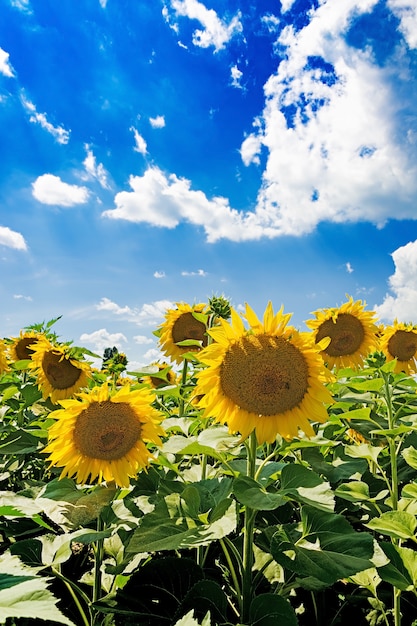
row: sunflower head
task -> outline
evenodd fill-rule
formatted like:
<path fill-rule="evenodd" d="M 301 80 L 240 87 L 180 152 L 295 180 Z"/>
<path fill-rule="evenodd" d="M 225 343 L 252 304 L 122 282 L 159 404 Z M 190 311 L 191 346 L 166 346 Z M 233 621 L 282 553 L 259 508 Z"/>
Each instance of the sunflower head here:
<path fill-rule="evenodd" d="M 9 358 L 14 362 L 22 360 L 30 360 L 34 352 L 33 347 L 43 335 L 32 330 L 24 331 L 24 330 L 20 332 L 19 337 L 13 338 L 11 343 L 8 347 Z"/>
<path fill-rule="evenodd" d="M 48 460 L 51 465 L 62 468 L 61 478 L 67 476 L 74 477 L 78 483 L 113 481 L 120 487 L 128 487 L 130 478 L 136 476 L 141 469 L 146 469 L 153 457 L 147 446 L 150 443 L 158 446 L 162 443 L 160 437 L 165 434 L 160 424 L 163 417 L 152 405 L 154 397 L 151 391 L 145 388 L 132 391 L 129 385 L 125 385 L 116 392 L 111 392 L 107 384 L 77 394 L 77 399 L 62 400 L 62 407 L 48 415 L 56 420 L 49 430 L 49 441 L 43 452 L 49 454 Z"/>
<path fill-rule="evenodd" d="M 204 415 L 222 423 L 228 424 L 231 433 L 239 432 L 244 440 L 254 430 L 258 443 L 273 442 L 278 434 L 288 440 L 297 436 L 300 428 L 306 435 L 313 435 L 314 431 L 309 420 L 323 422 L 327 420 L 326 404 L 333 401 L 324 383 L 331 378 L 317 350 L 304 334 L 287 325 L 291 316 L 280 311 L 275 314 L 270 302 L 261 321 L 247 304 L 244 317 L 249 324 L 247 329 L 238 313 L 232 308 L 230 324 L 221 318 L 219 327 L 208 330 L 214 341 L 199 354 L 199 360 L 208 367 L 197 374 L 196 396 L 201 396 L 199 403 L 204 409 Z"/>
<path fill-rule="evenodd" d="M 207 309 L 206 305 L 202 303 L 191 306 L 185 303 L 177 303 L 177 309 L 168 309 L 165 315 L 165 322 L 161 325 L 156 333 L 159 338 L 159 345 L 166 356 L 178 363 L 182 362 L 184 353 L 197 352 L 203 347 L 207 345 L 206 324 L 201 320 L 201 316 L 207 313 Z M 194 342 L 187 345 L 187 342 Z"/>
<path fill-rule="evenodd" d="M 4 342 L 0 340 L 0 374 L 9 370 L 9 366 L 7 358 L 7 350 L 6 346 Z"/>
<path fill-rule="evenodd" d="M 49 397 L 54 404 L 64 399 L 68 398 L 81 389 L 87 386 L 89 380 L 92 375 L 92 370 L 90 364 L 72 356 L 70 347 L 66 345 L 60 345 L 52 343 L 45 337 L 38 339 L 37 343 L 32 345 L 33 352 L 30 367 L 34 372 L 37 377 L 38 385 L 42 392 L 44 399 Z"/>
<path fill-rule="evenodd" d="M 384 328 L 380 341 L 380 348 L 384 355 L 387 361 L 391 361 L 396 360 L 394 371 L 398 373 L 404 372 L 409 375 L 417 372 L 417 327 L 410 323 L 402 323 L 395 320 L 393 324 Z"/>
<path fill-rule="evenodd" d="M 309 320 L 305 323 L 313 332 L 314 342 L 317 344 L 326 338 L 331 339 L 327 346 L 321 353 L 324 360 L 330 369 L 348 367 L 356 368 L 361 366 L 368 355 L 378 347 L 378 328 L 375 322 L 376 314 L 372 311 L 365 311 L 366 304 L 359 300 L 354 302 L 351 297 L 347 302 L 337 308 L 324 309 L 314 312 L 316 320 Z"/>

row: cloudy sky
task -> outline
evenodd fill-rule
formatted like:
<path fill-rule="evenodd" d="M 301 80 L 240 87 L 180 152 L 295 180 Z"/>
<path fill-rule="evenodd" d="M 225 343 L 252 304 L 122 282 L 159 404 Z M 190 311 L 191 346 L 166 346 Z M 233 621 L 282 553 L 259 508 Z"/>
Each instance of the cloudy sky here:
<path fill-rule="evenodd" d="M 384 322 L 417 320 L 417 0 L 153 0 L 58 0 L 0 0 L 0 336 L 16 336 L 23 327 L 63 315 L 54 327 L 60 338 L 99 352 L 114 344 L 127 355 L 132 365 L 146 365 L 159 356 L 153 332 L 174 302 L 204 302 L 214 294 L 227 296 L 236 308 L 247 302 L 261 315 L 268 301 L 293 313 L 292 323 L 304 330 L 313 310 L 343 304 L 347 294 L 366 301 Z"/>

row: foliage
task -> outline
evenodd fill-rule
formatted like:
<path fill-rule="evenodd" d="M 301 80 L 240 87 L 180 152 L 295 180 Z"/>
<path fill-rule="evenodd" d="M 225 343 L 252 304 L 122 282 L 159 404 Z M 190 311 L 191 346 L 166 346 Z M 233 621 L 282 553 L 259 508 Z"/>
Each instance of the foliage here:
<path fill-rule="evenodd" d="M 155 459 L 148 471 L 141 472 L 126 490 L 112 484 L 78 485 L 71 478 L 60 479 L 60 469 L 48 468 L 43 453 L 56 404 L 43 399 L 35 377 L 24 361 L 16 361 L 1 375 L 0 478 L 0 623 L 8 626 L 44 623 L 115 626 L 126 624 L 149 626 L 249 626 L 335 626 L 356 620 L 356 624 L 412 624 L 417 608 L 417 384 L 413 376 L 395 372 L 395 361 L 386 362 L 383 353 L 370 354 L 363 368 L 337 370 L 334 381 L 327 384 L 335 402 L 328 407 L 328 422 L 314 425 L 316 436 L 285 441 L 278 436 L 273 444 L 258 445 L 252 436 L 244 442 L 222 425 L 203 417 L 196 400 L 196 376 L 202 367 L 196 350 L 185 354 L 182 368 L 175 380 L 167 376 L 169 368 L 151 370 L 162 382 L 155 390 L 154 407 L 164 413 L 165 438 L 161 449 L 151 449 Z M 90 386 L 111 382 L 117 388 L 128 381 L 133 390 L 149 384 L 149 370 L 126 373 L 127 358 L 110 348 L 105 352 L 103 367 L 94 371 Z M 207 323 L 214 325 L 216 311 L 228 316 L 227 301 L 213 297 Z M 35 330 L 48 330 L 54 321 Z"/>

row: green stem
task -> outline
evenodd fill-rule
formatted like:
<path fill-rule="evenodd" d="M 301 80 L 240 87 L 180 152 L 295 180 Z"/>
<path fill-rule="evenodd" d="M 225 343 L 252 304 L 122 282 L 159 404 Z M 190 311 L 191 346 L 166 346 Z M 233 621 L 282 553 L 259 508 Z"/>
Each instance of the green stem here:
<path fill-rule="evenodd" d="M 394 438 L 390 435 L 388 437 L 388 443 L 390 459 L 391 479 L 391 494 L 392 508 L 394 511 L 398 510 L 398 480 L 397 457 L 396 447 Z M 393 430 L 395 426 L 395 422 L 393 410 L 391 389 L 389 381 L 389 375 L 382 371 L 382 375 L 385 385 L 385 399 L 387 408 L 388 426 L 388 430 Z M 401 626 L 401 611 L 400 607 L 401 593 L 401 589 L 393 588 L 393 606 L 394 626 Z M 398 539 L 392 538 L 391 541 L 397 548 L 400 544 Z"/>
<path fill-rule="evenodd" d="M 219 542 L 225 556 L 233 583 L 235 590 L 236 596 L 240 599 L 241 591 L 240 586 L 238 578 L 231 556 L 225 541 L 222 537 Z M 242 607 L 240 605 L 240 612 L 242 611 Z"/>
<path fill-rule="evenodd" d="M 102 576 L 101 567 L 103 559 L 104 551 L 104 539 L 100 538 L 102 539 L 97 539 L 95 547 L 94 570 L 93 602 L 94 603 L 100 599 L 102 591 Z M 103 525 L 100 513 L 97 519 L 97 531 L 99 532 L 103 529 Z"/>
<path fill-rule="evenodd" d="M 184 358 L 181 380 L 180 394 L 179 407 L 179 417 L 182 417 L 184 414 L 184 409 L 185 403 L 183 395 L 183 391 L 187 381 L 188 367 L 188 360 Z"/>
<path fill-rule="evenodd" d="M 82 620 L 85 626 L 91 626 L 92 622 L 91 613 L 90 614 L 90 620 L 83 609 L 80 601 L 77 594 L 74 589 L 78 590 L 77 591 L 83 599 L 87 606 L 89 606 L 90 602 L 89 598 L 85 595 L 83 591 L 76 586 L 73 582 L 68 580 L 64 575 L 55 568 L 51 567 L 52 571 L 56 577 L 60 579 L 66 586 L 80 614 Z"/>
<path fill-rule="evenodd" d="M 242 612 L 241 619 L 243 624 L 249 624 L 249 612 L 253 594 L 252 583 L 252 570 L 254 561 L 253 542 L 255 517 L 257 511 L 247 506 L 245 507 L 244 522 L 243 565 L 242 586 Z M 255 431 L 253 431 L 250 436 L 247 448 L 247 476 L 254 479 L 256 468 L 256 461 L 257 443 Z"/>

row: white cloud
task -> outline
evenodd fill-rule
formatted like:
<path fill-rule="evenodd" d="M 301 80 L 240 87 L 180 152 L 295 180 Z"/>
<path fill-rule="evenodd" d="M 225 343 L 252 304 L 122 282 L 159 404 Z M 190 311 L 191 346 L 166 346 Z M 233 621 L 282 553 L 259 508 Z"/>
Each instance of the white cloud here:
<path fill-rule="evenodd" d="M 181 274 L 182 276 L 186 276 L 190 277 L 199 276 L 204 277 L 208 275 L 209 274 L 205 271 L 201 269 L 196 270 L 198 271 L 182 271 Z"/>
<path fill-rule="evenodd" d="M 276 32 L 280 23 L 280 21 L 278 17 L 274 15 L 270 14 L 267 14 L 263 16 L 262 15 L 261 20 L 262 24 L 264 24 L 269 32 L 272 33 Z"/>
<path fill-rule="evenodd" d="M 89 196 L 89 192 L 87 188 L 83 186 L 72 185 L 64 182 L 57 176 L 50 174 L 45 174 L 38 177 L 32 185 L 32 194 L 39 202 L 50 205 L 66 206 L 67 207 L 87 202 Z"/>
<path fill-rule="evenodd" d="M 96 307 L 97 310 L 101 310 L 108 311 L 117 315 L 129 315 L 132 311 L 129 306 L 121 307 L 109 299 L 104 297 Z"/>
<path fill-rule="evenodd" d="M 149 167 L 142 176 L 130 176 L 130 190 L 115 195 L 115 208 L 104 212 L 102 216 L 173 229 L 183 221 L 204 229 L 208 243 L 224 238 L 239 241 L 290 235 L 299 236 L 313 231 L 319 223 L 325 221 L 338 223 L 366 221 L 382 226 L 390 219 L 414 219 L 417 194 L 417 120 L 410 88 L 412 84 L 411 67 L 403 50 L 399 50 L 381 66 L 376 64 L 371 49 L 361 50 L 348 45 L 346 35 L 358 15 L 372 11 L 378 0 L 347 0 L 342 3 L 323 3 L 310 13 L 310 22 L 299 31 L 288 25 L 281 32 L 278 43 L 282 60 L 264 85 L 265 101 L 263 112 L 253 120 L 253 130 L 242 142 L 240 150 L 243 163 L 261 165 L 261 153 L 266 161 L 254 211 L 238 211 L 233 209 L 225 197 L 208 198 L 202 190 L 193 190 L 191 181 L 171 173 L 164 174 L 158 167 Z M 171 5 L 178 15 L 206 15 L 207 8 L 194 0 L 174 0 Z"/>
<path fill-rule="evenodd" d="M 163 271 L 155 271 L 153 275 L 154 277 L 158 279 L 165 278 L 166 276 L 165 272 Z"/>
<path fill-rule="evenodd" d="M 98 311 L 107 311 L 119 317 L 123 320 L 134 323 L 139 326 L 154 326 L 162 320 L 167 310 L 171 308 L 175 308 L 175 304 L 170 301 L 166 300 L 157 301 L 149 304 L 143 304 L 141 308 L 132 308 L 127 305 L 123 307 L 105 297 L 95 306 Z"/>
<path fill-rule="evenodd" d="M 106 8 L 107 2 L 107 0 L 99 0 L 100 2 L 100 4 L 102 8 Z"/>
<path fill-rule="evenodd" d="M 210 201 L 202 191 L 191 190 L 191 184 L 189 180 L 177 177 L 174 173 L 167 177 L 158 167 L 149 167 L 143 176 L 130 176 L 129 183 L 133 191 L 120 191 L 115 197 L 116 208 L 104 211 L 101 215 L 113 219 L 122 219 L 138 223 L 145 222 L 157 227 L 174 228 L 183 220 L 204 228 L 208 242 L 213 242 L 223 237 L 237 241 L 248 239 L 256 239 L 263 235 L 270 235 L 268 225 L 264 227 L 259 225 L 254 218 L 254 214 L 241 214 L 229 206 L 227 199 L 220 197 L 214 197 Z"/>
<path fill-rule="evenodd" d="M 187 17 L 190 19 L 199 21 L 203 29 L 196 29 L 193 33 L 192 41 L 195 46 L 206 48 L 213 46 L 216 52 L 224 48 L 227 42 L 236 34 L 242 32 L 242 25 L 240 21 L 240 13 L 236 14 L 229 22 L 221 19 L 213 9 L 209 9 L 202 3 L 197 0 L 171 0 L 171 7 L 177 16 Z M 170 25 L 178 32 L 178 24 Z M 164 16 L 169 19 L 168 11 L 164 10 Z"/>
<path fill-rule="evenodd" d="M 417 48 L 417 0 L 388 0 L 387 5 L 400 21 L 400 29 L 407 43 L 410 48 Z"/>
<path fill-rule="evenodd" d="M 147 144 L 145 140 L 139 133 L 136 128 L 132 127 L 130 129 L 134 134 L 135 143 L 135 147 L 134 150 L 144 155 L 147 153 Z"/>
<path fill-rule="evenodd" d="M 154 342 L 154 340 L 149 337 L 142 335 L 137 335 L 133 337 L 134 341 L 139 345 L 146 345 L 153 344 Z"/>
<path fill-rule="evenodd" d="M 68 144 L 70 136 L 70 131 L 68 131 L 61 126 L 55 126 L 48 121 L 45 113 L 38 113 L 35 105 L 22 94 L 21 95 L 21 101 L 23 106 L 30 115 L 29 120 L 30 122 L 38 124 L 45 130 L 54 137 L 58 144 Z"/>
<path fill-rule="evenodd" d="M 0 49 L 0 73 L 7 77 L 13 77 L 14 75 L 14 71 L 10 63 L 9 62 L 9 53 L 8 53 L 1 48 Z"/>
<path fill-rule="evenodd" d="M 295 1 L 296 0 L 280 0 L 281 4 L 281 12 L 283 13 L 287 12 L 291 8 Z"/>
<path fill-rule="evenodd" d="M 385 321 L 391 322 L 396 318 L 401 322 L 410 322 L 417 323 L 417 239 L 395 250 L 392 254 L 395 267 L 394 274 L 389 277 L 389 286 L 392 294 L 386 294 L 383 303 L 374 307 L 375 310 L 380 318 Z"/>
<path fill-rule="evenodd" d="M 27 250 L 27 245 L 23 236 L 19 233 L 10 229 L 9 227 L 0 226 L 0 245 L 20 250 Z"/>
<path fill-rule="evenodd" d="M 32 9 L 29 0 L 10 0 L 10 2 L 11 6 L 25 13 L 32 14 Z"/>
<path fill-rule="evenodd" d="M 416 147 L 412 140 L 416 130 L 416 120 L 412 113 L 414 104 L 404 99 L 404 92 L 394 82 L 403 80 L 403 87 L 409 79 L 406 66 L 400 55 L 390 64 L 380 67 L 374 64 L 371 52 L 349 48 L 344 37 L 354 17 L 373 8 L 378 0 L 349 0 L 342 3 L 324 3 L 312 14 L 310 23 L 297 33 L 291 25 L 284 28 L 279 39 L 281 53 L 285 58 L 279 65 L 277 72 L 270 77 L 264 87 L 266 99 L 261 129 L 247 137 L 242 144 L 241 153 L 244 164 L 259 163 L 260 146 L 267 150 L 267 161 L 253 219 L 261 226 L 269 224 L 276 234 L 301 234 L 311 232 L 320 221 L 344 222 L 366 220 L 382 226 L 389 218 L 414 218 L 417 193 L 417 160 Z M 310 64 L 311 57 L 321 58 L 328 66 Z M 402 115 L 409 108 L 410 114 Z"/>
<path fill-rule="evenodd" d="M 239 68 L 235 65 L 231 67 L 231 73 L 232 83 L 231 81 L 232 86 L 238 88 L 242 88 L 241 82 L 240 82 L 243 75 L 243 72 L 239 70 Z"/>
<path fill-rule="evenodd" d="M 85 148 L 87 153 L 86 157 L 83 163 L 87 174 L 86 179 L 91 178 L 95 179 L 99 182 L 102 187 L 106 189 L 110 189 L 110 186 L 108 182 L 108 173 L 104 167 L 101 163 L 97 164 L 96 159 L 89 145 L 85 144 Z"/>
<path fill-rule="evenodd" d="M 349 274 L 353 272 L 354 270 L 350 262 L 348 262 L 345 264 L 346 270 Z"/>
<path fill-rule="evenodd" d="M 20 294 L 14 294 L 13 297 L 14 299 L 19 300 L 19 299 L 21 300 L 32 301 L 32 297 L 31 296 L 27 296 Z"/>
<path fill-rule="evenodd" d="M 123 344 L 127 343 L 127 339 L 123 333 L 109 333 L 106 329 L 102 328 L 91 333 L 83 333 L 80 337 L 80 341 L 84 346 L 84 344 L 93 346 L 93 351 L 97 353 L 103 352 L 105 348 L 114 346 L 120 350 L 123 348 Z"/>
<path fill-rule="evenodd" d="M 247 166 L 251 163 L 259 164 L 260 160 L 259 156 L 261 151 L 262 145 L 261 137 L 253 133 L 249 134 L 241 144 L 240 152 L 243 163 Z"/>
<path fill-rule="evenodd" d="M 153 128 L 161 128 L 165 127 L 165 117 L 161 115 L 159 115 L 155 117 L 150 117 L 149 120 L 150 123 Z"/>

